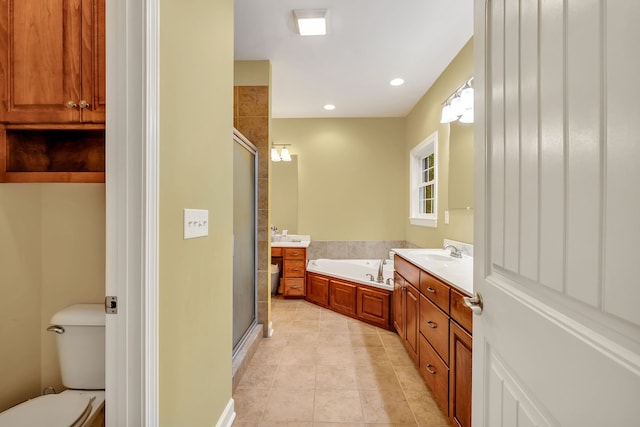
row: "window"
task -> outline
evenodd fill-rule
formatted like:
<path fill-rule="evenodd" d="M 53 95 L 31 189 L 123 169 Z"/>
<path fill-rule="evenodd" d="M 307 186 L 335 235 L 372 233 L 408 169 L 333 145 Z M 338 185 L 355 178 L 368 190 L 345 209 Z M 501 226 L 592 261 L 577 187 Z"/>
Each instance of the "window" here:
<path fill-rule="evenodd" d="M 417 225 L 433 227 L 437 227 L 437 131 L 411 150 L 410 155 L 410 199 L 411 203 L 410 210 L 410 224 Z"/>

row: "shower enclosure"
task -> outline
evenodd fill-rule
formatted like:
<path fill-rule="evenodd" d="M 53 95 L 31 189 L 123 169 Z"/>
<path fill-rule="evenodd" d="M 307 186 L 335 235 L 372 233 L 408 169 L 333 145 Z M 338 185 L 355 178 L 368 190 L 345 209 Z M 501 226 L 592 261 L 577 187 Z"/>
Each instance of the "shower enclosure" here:
<path fill-rule="evenodd" d="M 235 129 L 233 134 L 234 146 L 234 169 L 233 192 L 234 196 L 233 251 L 233 355 L 241 347 L 248 333 L 257 324 L 257 172 L 258 156 L 257 149 Z"/>

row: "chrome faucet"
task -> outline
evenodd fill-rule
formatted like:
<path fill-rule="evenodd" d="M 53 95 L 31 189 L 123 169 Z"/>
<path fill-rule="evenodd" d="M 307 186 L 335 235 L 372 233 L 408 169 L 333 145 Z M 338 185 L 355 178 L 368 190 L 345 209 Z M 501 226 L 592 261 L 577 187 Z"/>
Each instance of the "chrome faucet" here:
<path fill-rule="evenodd" d="M 460 249 L 453 245 L 447 245 L 442 249 L 446 250 L 450 248 L 451 248 L 450 257 L 462 258 L 462 254 Z"/>
<path fill-rule="evenodd" d="M 386 263 L 386 259 L 381 259 L 378 270 L 378 274 L 376 282 L 378 283 L 382 283 L 384 282 L 383 271 L 383 267 Z"/>

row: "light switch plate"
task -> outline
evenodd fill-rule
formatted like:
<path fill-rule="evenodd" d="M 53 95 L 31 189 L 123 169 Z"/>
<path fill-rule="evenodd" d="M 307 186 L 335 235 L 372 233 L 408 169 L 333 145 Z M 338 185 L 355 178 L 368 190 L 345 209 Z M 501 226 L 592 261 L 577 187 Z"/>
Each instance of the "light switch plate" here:
<path fill-rule="evenodd" d="M 444 224 L 447 225 L 449 224 L 449 211 L 444 211 Z"/>
<path fill-rule="evenodd" d="M 200 237 L 208 236 L 208 210 L 194 209 L 184 209 L 184 239 L 188 239 Z"/>

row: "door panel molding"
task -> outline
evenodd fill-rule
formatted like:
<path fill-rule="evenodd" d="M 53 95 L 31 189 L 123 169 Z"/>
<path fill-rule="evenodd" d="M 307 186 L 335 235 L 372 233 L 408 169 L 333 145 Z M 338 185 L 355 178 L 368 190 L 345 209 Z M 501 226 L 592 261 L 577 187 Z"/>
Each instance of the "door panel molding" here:
<path fill-rule="evenodd" d="M 556 308 L 545 302 L 549 299 L 539 295 L 535 296 L 522 290 L 518 284 L 504 275 L 495 272 L 486 278 L 486 282 L 535 313 L 542 318 L 550 322 L 570 335 L 576 338 L 637 376 L 640 376 L 640 354 L 635 352 L 613 340 L 609 337 L 614 331 L 608 328 L 605 334 L 583 324 L 566 314 L 566 307 Z"/>
<path fill-rule="evenodd" d="M 484 351 L 486 363 L 485 371 L 490 373 L 486 387 L 486 394 L 490 396 L 487 402 L 485 425 L 495 427 L 526 427 L 530 426 L 543 427 L 561 427 L 560 423 L 552 417 L 547 409 L 533 397 L 528 389 L 509 367 L 507 363 L 494 350 L 490 344 L 486 343 Z M 490 404 L 490 402 L 500 402 L 501 405 Z"/>

